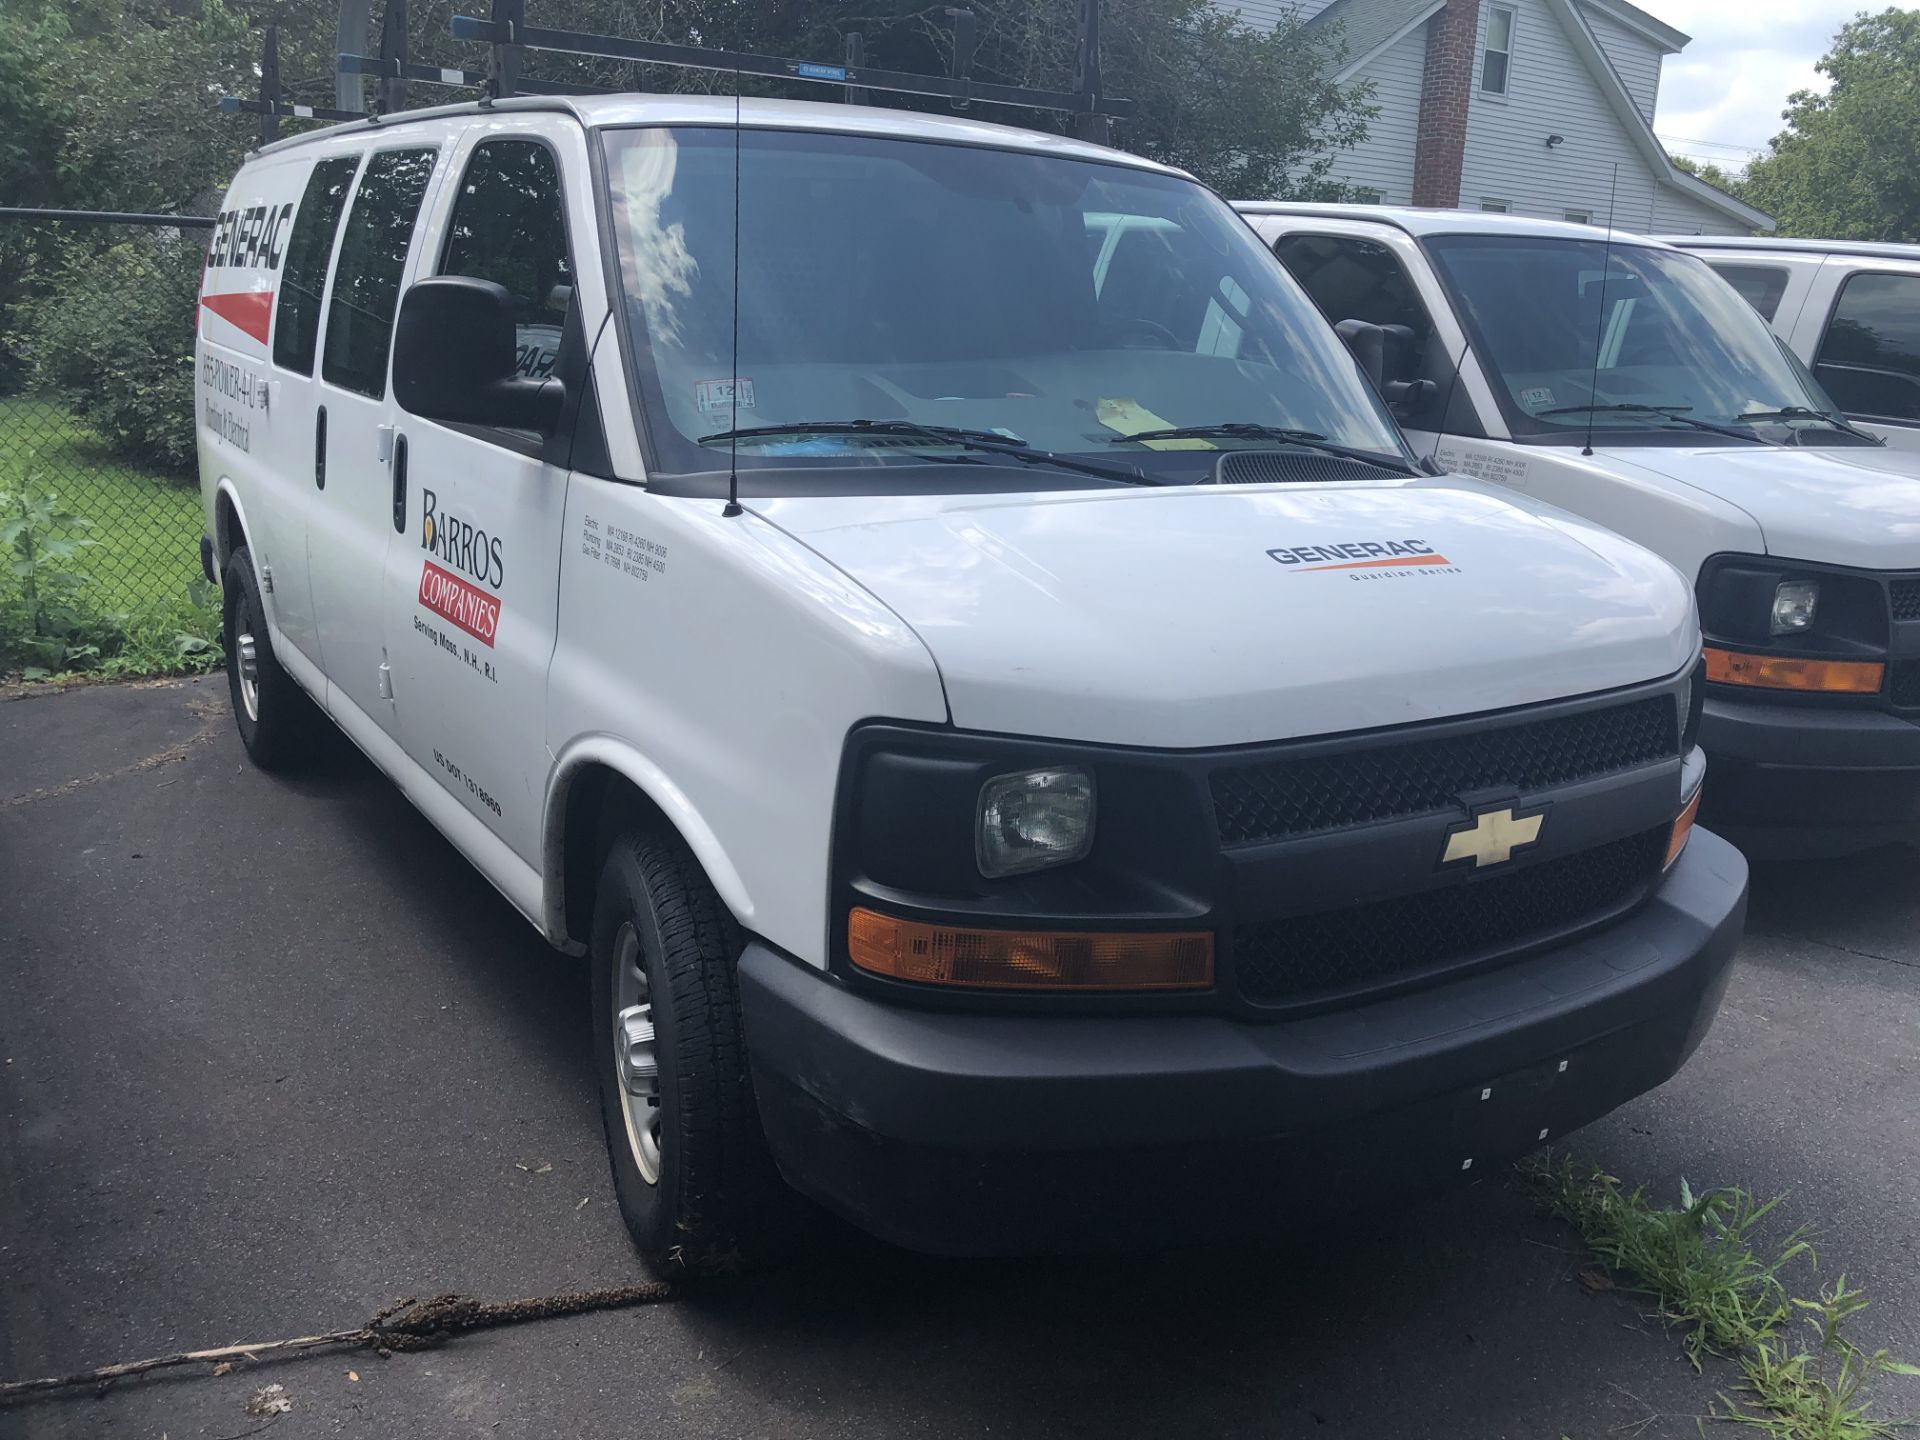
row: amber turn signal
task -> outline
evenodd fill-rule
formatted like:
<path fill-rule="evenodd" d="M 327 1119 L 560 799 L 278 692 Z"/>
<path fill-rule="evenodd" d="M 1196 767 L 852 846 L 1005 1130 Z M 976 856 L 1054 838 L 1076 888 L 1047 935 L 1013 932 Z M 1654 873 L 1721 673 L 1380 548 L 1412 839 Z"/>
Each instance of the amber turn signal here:
<path fill-rule="evenodd" d="M 1700 805 L 1703 786 L 1697 786 L 1673 825 L 1662 869 L 1670 868 L 1684 850 L 1696 821 Z"/>
<path fill-rule="evenodd" d="M 1809 692 L 1876 693 L 1881 687 L 1885 665 L 1879 662 L 1858 662 L 1776 657 L 1706 647 L 1705 652 L 1707 680 L 1716 683 Z"/>
<path fill-rule="evenodd" d="M 1214 936 L 1208 932 L 1021 932 L 932 925 L 900 919 L 857 907 L 848 916 L 848 944 L 851 961 L 865 971 L 896 979 L 952 986 L 1067 991 L 1199 989 L 1212 985 Z"/>

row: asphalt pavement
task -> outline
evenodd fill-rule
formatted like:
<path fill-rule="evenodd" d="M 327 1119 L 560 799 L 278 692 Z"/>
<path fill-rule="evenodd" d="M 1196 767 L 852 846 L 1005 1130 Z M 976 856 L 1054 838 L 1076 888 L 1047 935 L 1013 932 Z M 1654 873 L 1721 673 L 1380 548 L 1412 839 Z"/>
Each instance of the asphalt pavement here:
<path fill-rule="evenodd" d="M 497 1300 L 641 1279 L 611 1199 L 587 1054 L 588 987 L 582 962 L 556 956 L 370 766 L 346 749 L 304 778 L 269 778 L 245 763 L 219 678 L 0 700 L 0 1380 L 191 1348 L 350 1327 L 398 1297 L 459 1291 Z M 1722 1364 L 1696 1376 L 1641 1302 L 1582 1289 L 1580 1246 L 1504 1175 L 1432 1202 L 1399 1201 L 1337 1233 L 1280 1237 L 1276 1250 L 1021 1263 L 936 1261 L 837 1236 L 781 1272 L 710 1286 L 666 1305 L 541 1323 L 384 1360 L 362 1352 L 171 1373 L 0 1410 L 3 1437 L 485 1437 L 962 1436 L 1681 1437 L 1738 1376 Z M 1749 936 L 1717 1028 L 1677 1080 L 1569 1139 L 1575 1152 L 1670 1198 L 1682 1180 L 1789 1192 L 1786 1216 L 1818 1226 L 1824 1278 L 1843 1272 L 1876 1302 L 1857 1322 L 1860 1340 L 1920 1360 L 1920 854 L 1892 850 L 1847 861 L 1756 869 Z M 292 1408 L 266 1420 L 247 1414 L 248 1397 L 277 1382 Z M 1920 1380 L 1883 1385 L 1890 1408 L 1920 1413 Z"/>

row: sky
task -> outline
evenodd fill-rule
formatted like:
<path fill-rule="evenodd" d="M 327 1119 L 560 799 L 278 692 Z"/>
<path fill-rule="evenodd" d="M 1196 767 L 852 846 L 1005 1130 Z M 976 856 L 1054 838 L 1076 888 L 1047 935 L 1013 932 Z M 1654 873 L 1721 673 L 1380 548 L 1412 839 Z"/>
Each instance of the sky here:
<path fill-rule="evenodd" d="M 1635 0 L 1639 7 L 1694 38 L 1680 54 L 1665 59 L 1655 128 L 1670 150 L 1737 170 L 1783 126 L 1780 116 L 1789 94 L 1801 88 L 1825 88 L 1813 67 L 1841 25 L 1863 10 L 1885 8 L 1882 0 L 1671 0 Z"/>

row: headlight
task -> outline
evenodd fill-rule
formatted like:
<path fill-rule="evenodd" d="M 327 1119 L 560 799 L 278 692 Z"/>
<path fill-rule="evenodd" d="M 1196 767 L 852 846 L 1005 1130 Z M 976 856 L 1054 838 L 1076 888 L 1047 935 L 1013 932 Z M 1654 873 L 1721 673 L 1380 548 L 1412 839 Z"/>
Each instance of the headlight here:
<path fill-rule="evenodd" d="M 1810 581 L 1784 581 L 1776 586 L 1771 609 L 1771 634 L 1777 636 L 1798 633 L 1806 630 L 1813 624 L 1819 595 L 1818 583 Z"/>
<path fill-rule="evenodd" d="M 983 877 L 1000 878 L 1065 864 L 1084 858 L 1091 850 L 1094 831 L 1094 788 L 1090 773 L 1077 768 L 1055 768 L 1003 775 L 988 780 L 981 788 L 976 829 L 976 861 Z"/>

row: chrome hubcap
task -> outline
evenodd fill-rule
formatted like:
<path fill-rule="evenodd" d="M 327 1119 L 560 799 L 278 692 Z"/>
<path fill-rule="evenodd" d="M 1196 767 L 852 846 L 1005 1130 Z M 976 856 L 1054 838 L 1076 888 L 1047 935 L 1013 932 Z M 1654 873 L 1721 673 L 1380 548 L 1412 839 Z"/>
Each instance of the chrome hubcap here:
<path fill-rule="evenodd" d="M 640 1174 L 649 1185 L 658 1183 L 661 1155 L 661 1125 L 659 1071 L 649 983 L 637 931 L 631 924 L 623 925 L 616 939 L 614 963 L 614 1053 L 623 1116 L 630 1149 Z"/>
<path fill-rule="evenodd" d="M 235 655 L 241 700 L 248 718 L 257 722 L 259 715 L 258 661 L 256 640 L 251 628 L 252 617 L 250 605 L 243 600 L 236 615 Z"/>

